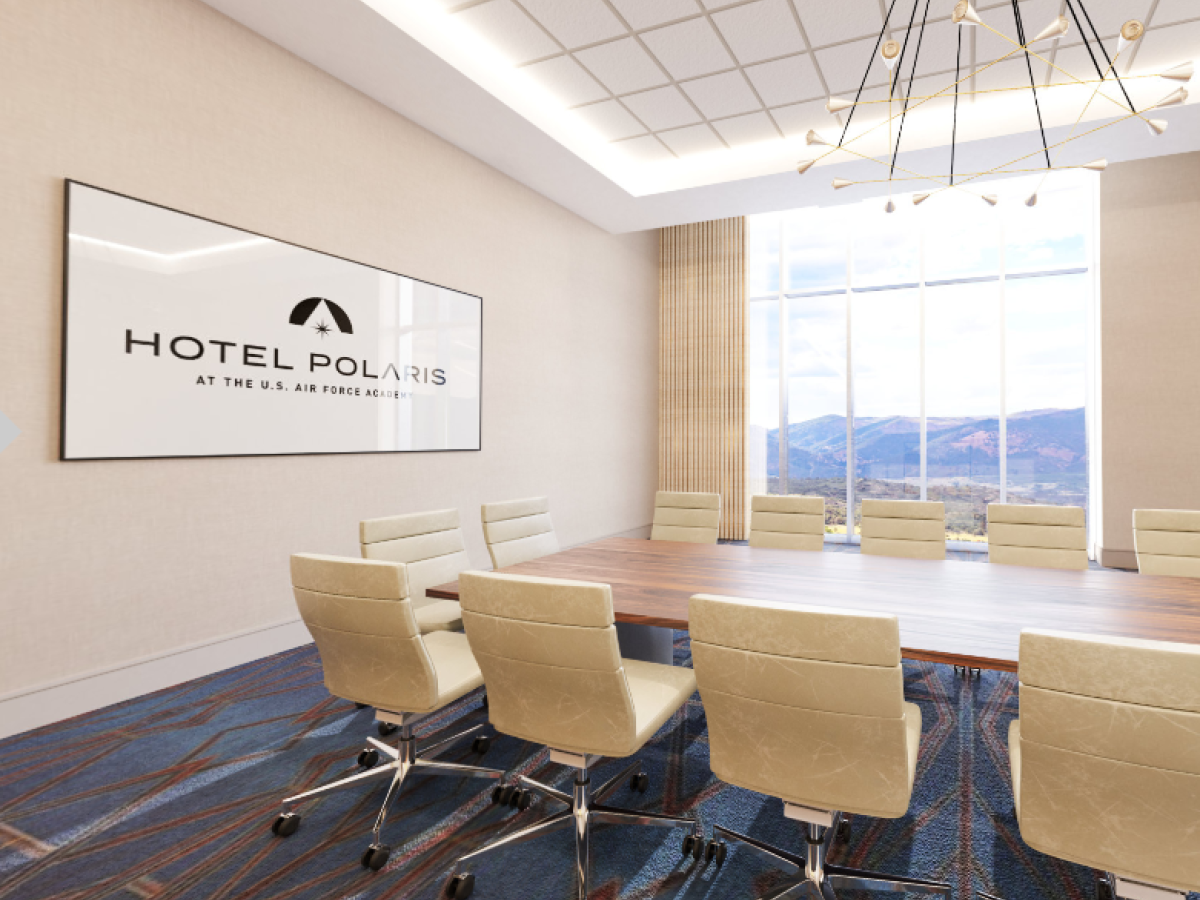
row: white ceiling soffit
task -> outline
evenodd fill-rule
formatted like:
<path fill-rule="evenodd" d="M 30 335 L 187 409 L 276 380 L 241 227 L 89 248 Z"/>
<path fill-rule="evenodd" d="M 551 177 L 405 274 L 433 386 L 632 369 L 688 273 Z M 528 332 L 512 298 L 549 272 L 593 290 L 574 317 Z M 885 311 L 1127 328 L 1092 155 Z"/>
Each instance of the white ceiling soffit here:
<path fill-rule="evenodd" d="M 846 134 L 853 148 L 875 162 L 837 150 L 800 177 L 794 167 L 828 149 L 805 144 L 811 128 L 836 144 L 847 119 L 824 110 L 829 96 L 853 100 L 891 0 L 478 0 L 204 0 L 222 12 L 484 161 L 609 231 L 622 232 L 781 209 L 848 202 L 887 192 L 889 137 L 887 71 L 873 63 L 860 106 Z M 956 172 L 985 172 L 1021 155 L 1037 153 L 1013 169 L 1045 165 L 1026 63 L 1009 42 L 984 28 L 963 31 L 963 72 L 988 67 L 959 88 L 976 92 L 959 99 Z M 1116 60 L 1139 110 L 1158 102 L 1181 86 L 1154 75 L 1200 56 L 1200 4 L 1193 0 L 1084 0 L 1110 54 L 1123 21 L 1136 17 L 1147 23 L 1147 34 Z M 1109 87 L 1089 103 L 1094 88 L 1069 82 L 1096 76 L 1073 21 L 1065 38 L 1037 45 L 1032 69 L 1039 91 L 1050 143 L 1068 139 L 1081 109 L 1088 107 L 1076 135 L 1116 120 L 1118 91 Z M 1171 124 L 1166 134 L 1153 138 L 1142 121 L 1124 121 L 1067 145 L 1054 164 L 1071 167 L 1103 156 L 1113 162 L 1200 149 L 1199 85 L 1185 105 L 1153 113 Z M 897 169 L 943 175 L 949 168 L 950 97 L 942 96 L 909 115 Z M 911 94 L 929 96 L 953 84 L 959 31 L 949 20 L 954 0 L 930 0 L 928 24 Z M 1063 0 L 1020 0 L 1027 33 L 1037 33 L 1063 11 Z M 979 15 L 997 31 L 1016 37 L 1011 2 L 980 2 Z M 890 37 L 904 43 L 912 0 L 895 0 Z M 937 189 L 930 182 L 900 181 L 897 192 Z M 867 183 L 834 193 L 832 177 Z M 917 39 L 923 2 L 911 35 Z"/>

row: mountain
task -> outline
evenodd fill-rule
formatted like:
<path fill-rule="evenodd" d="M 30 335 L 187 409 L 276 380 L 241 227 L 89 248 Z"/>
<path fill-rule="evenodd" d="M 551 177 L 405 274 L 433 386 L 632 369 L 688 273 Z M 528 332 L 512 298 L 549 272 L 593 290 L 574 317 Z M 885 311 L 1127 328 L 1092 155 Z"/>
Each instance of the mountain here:
<path fill-rule="evenodd" d="M 1085 411 L 1081 408 L 1068 410 L 1048 409 L 1010 413 L 1007 427 L 1009 477 L 1024 480 L 1073 480 L 1087 476 Z M 927 419 L 927 471 L 930 478 L 998 478 L 1000 447 L 998 419 L 994 417 L 931 417 Z M 909 417 L 856 418 L 856 454 L 861 477 L 893 480 L 918 477 L 920 470 L 920 420 Z M 847 447 L 846 418 L 832 415 L 789 425 L 787 436 L 789 476 L 793 479 L 836 478 L 845 476 Z M 778 428 L 766 431 L 767 476 L 778 477 Z"/>

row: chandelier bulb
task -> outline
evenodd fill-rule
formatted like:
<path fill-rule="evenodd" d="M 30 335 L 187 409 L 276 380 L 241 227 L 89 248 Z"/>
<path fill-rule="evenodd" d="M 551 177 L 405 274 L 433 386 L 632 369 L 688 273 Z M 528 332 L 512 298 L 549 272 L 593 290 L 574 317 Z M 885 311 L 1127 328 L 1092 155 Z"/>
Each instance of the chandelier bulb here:
<path fill-rule="evenodd" d="M 1081 168 L 1092 171 L 1104 171 L 1108 167 L 1108 163 L 1107 159 L 1102 158 L 1082 165 Z"/>
<path fill-rule="evenodd" d="M 998 204 L 999 200 L 998 196 L 994 194 L 986 194 L 982 195 L 982 199 L 991 206 L 994 207 Z"/>
<path fill-rule="evenodd" d="M 1162 73 L 1160 77 L 1165 79 L 1183 82 L 1190 81 L 1195 73 L 1195 66 L 1194 62 L 1187 62 Z"/>
<path fill-rule="evenodd" d="M 1150 119 L 1146 122 L 1152 134 L 1152 135 L 1159 136 L 1166 132 L 1169 124 L 1167 120 L 1161 119 Z"/>
<path fill-rule="evenodd" d="M 835 114 L 839 112 L 850 108 L 854 106 L 854 102 L 840 98 L 832 97 L 827 101 L 826 110 L 831 114 Z"/>
<path fill-rule="evenodd" d="M 832 186 L 836 191 L 850 186 L 854 183 L 851 181 L 839 178 L 834 178 L 832 182 Z"/>
<path fill-rule="evenodd" d="M 801 160 L 797 166 L 797 173 L 803 175 L 815 164 L 815 160 Z"/>
<path fill-rule="evenodd" d="M 901 51 L 901 47 L 900 43 L 894 40 L 888 40 L 880 47 L 880 56 L 884 65 L 889 71 L 893 69 L 897 63 Z"/>
<path fill-rule="evenodd" d="M 1038 202 L 1038 195 L 1035 191 L 1025 202 L 1025 205 L 1031 208 L 1036 206 Z"/>
<path fill-rule="evenodd" d="M 819 145 L 830 146 L 830 142 L 823 137 L 814 130 L 810 130 L 806 136 L 806 141 L 808 145 Z"/>
<path fill-rule="evenodd" d="M 1187 101 L 1189 94 L 1185 88 L 1180 88 L 1156 104 L 1152 109 L 1160 109 L 1183 104 Z"/>
<path fill-rule="evenodd" d="M 955 24 L 964 25 L 982 25 L 982 21 L 974 7 L 968 0 L 960 0 L 954 8 L 952 15 L 952 20 Z"/>
<path fill-rule="evenodd" d="M 1141 38 L 1145 31 L 1145 27 L 1140 21 L 1134 20 L 1129 20 L 1123 25 L 1119 35 L 1118 48 L 1118 53 L 1123 52 L 1128 45 L 1135 42 Z"/>
<path fill-rule="evenodd" d="M 1070 23 L 1068 19 L 1064 16 L 1060 15 L 1037 35 L 1030 43 L 1037 43 L 1047 39 L 1056 40 L 1062 37 L 1069 31 Z"/>
<path fill-rule="evenodd" d="M 885 207 L 885 212 L 889 214 L 894 213 L 896 209 L 896 205 L 893 200 L 889 198 Z"/>
<path fill-rule="evenodd" d="M 918 206 L 925 202 L 932 194 L 928 192 L 920 193 L 912 195 L 912 201 L 914 206 Z"/>

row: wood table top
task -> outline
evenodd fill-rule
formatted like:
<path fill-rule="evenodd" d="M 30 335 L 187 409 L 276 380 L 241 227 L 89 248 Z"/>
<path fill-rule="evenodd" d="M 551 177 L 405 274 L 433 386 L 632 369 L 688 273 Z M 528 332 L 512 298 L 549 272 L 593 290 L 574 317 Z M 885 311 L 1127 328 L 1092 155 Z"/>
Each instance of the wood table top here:
<path fill-rule="evenodd" d="M 705 545 L 612 537 L 500 570 L 506 573 L 600 582 L 611 585 L 616 620 L 687 630 L 689 597 L 699 593 L 897 614 L 906 658 L 1016 672 L 1020 630 L 1036 628 L 1200 644 L 1200 579 L 1157 577 L 1110 570 L 1067 571 L 981 563 L 900 559 L 847 553 L 764 549 L 738 545 Z M 458 583 L 428 589 L 427 596 L 458 600 Z"/>

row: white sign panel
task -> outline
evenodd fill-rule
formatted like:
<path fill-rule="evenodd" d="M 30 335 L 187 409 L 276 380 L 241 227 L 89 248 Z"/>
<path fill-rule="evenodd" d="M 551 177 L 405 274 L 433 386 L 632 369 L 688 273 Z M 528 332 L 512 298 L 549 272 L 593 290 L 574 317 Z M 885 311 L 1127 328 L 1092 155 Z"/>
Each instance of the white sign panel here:
<path fill-rule="evenodd" d="M 63 460 L 480 449 L 482 299 L 478 297 L 313 251 L 78 183 L 68 181 L 62 456 Z"/>

